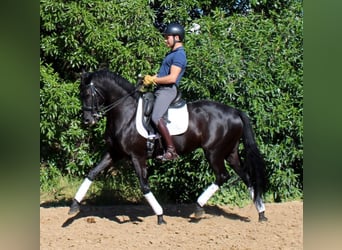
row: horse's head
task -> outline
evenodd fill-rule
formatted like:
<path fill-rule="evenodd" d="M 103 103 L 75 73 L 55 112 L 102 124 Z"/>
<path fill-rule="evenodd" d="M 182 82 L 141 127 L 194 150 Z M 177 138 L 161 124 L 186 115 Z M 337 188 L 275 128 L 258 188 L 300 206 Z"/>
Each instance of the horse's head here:
<path fill-rule="evenodd" d="M 92 74 L 90 73 L 84 73 L 81 77 L 80 93 L 81 103 L 82 101 L 83 119 L 84 123 L 89 125 L 93 125 L 98 122 L 98 121 L 102 116 L 102 115 L 101 111 L 104 104 L 104 96 L 96 85 L 96 82 L 92 81 Z"/>
<path fill-rule="evenodd" d="M 84 123 L 86 124 L 93 125 L 104 115 L 115 108 L 122 109 L 126 107 L 122 103 L 129 100 L 136 102 L 136 98 L 133 94 L 137 93 L 135 87 L 122 77 L 107 70 L 101 70 L 91 73 L 84 73 L 81 75 L 80 94 L 82 105 Z M 126 113 L 126 110 L 122 112 Z"/>

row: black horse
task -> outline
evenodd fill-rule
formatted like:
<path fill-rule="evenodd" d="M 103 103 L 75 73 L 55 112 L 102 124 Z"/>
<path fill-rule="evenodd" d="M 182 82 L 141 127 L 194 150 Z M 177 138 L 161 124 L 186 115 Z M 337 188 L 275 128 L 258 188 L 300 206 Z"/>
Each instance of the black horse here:
<path fill-rule="evenodd" d="M 224 163 L 225 159 L 247 186 L 259 214 L 259 221 L 266 221 L 267 219 L 264 214 L 265 208 L 261 198 L 265 190 L 266 183 L 265 164 L 255 142 L 253 131 L 248 117 L 242 112 L 232 107 L 213 101 L 202 100 L 187 103 L 189 118 L 188 128 L 184 133 L 172 136 L 177 151 L 180 155 L 188 153 L 198 148 L 202 148 L 207 159 L 215 174 L 216 180 L 201 195 L 197 200 L 195 214 L 198 216 L 203 213 L 203 207 L 209 199 L 230 177 Z M 140 93 L 137 88 L 120 76 L 106 70 L 102 70 L 91 73 L 84 73 L 81 78 L 80 93 L 83 109 L 84 122 L 89 125 L 94 125 L 104 113 L 107 118 L 105 137 L 108 150 L 99 164 L 90 171 L 77 192 L 69 210 L 69 214 L 80 212 L 80 204 L 95 177 L 103 170 L 114 162 L 124 158 L 130 159 L 138 176 L 142 192 L 157 216 L 158 225 L 164 223 L 163 210 L 151 191 L 149 186 L 146 161 L 148 157 L 147 152 L 147 139 L 140 135 L 136 128 L 136 114 Z M 241 138 L 244 146 L 243 155 L 243 165 L 239 153 L 239 146 Z"/>

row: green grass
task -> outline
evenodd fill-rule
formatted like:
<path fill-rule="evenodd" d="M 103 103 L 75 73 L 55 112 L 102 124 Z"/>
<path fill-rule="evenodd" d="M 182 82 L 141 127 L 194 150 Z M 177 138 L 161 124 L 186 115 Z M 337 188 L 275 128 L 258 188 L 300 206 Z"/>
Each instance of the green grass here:
<path fill-rule="evenodd" d="M 143 196 L 138 186 L 131 186 L 124 183 L 115 181 L 114 177 L 110 177 L 104 178 L 104 177 L 93 182 L 83 200 L 88 203 L 93 203 L 99 205 L 107 205 L 131 203 L 140 203 Z M 43 204 L 68 205 L 74 197 L 84 178 L 60 175 L 51 179 L 50 179 L 48 183 L 41 183 L 40 190 L 40 203 Z"/>

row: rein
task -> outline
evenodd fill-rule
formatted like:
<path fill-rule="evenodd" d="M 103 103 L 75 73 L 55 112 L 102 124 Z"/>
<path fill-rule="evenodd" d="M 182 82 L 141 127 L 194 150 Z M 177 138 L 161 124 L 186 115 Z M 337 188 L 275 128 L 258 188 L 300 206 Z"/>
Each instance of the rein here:
<path fill-rule="evenodd" d="M 104 98 L 104 97 L 98 89 L 94 86 L 93 82 L 92 81 L 89 85 L 89 86 L 91 90 L 92 101 L 92 105 L 91 107 L 87 106 L 83 106 L 82 109 L 87 111 L 91 111 L 94 113 L 93 116 L 100 117 L 101 117 L 107 113 L 109 111 L 115 107 L 121 102 L 128 97 L 135 93 L 139 88 L 139 86 L 136 88 L 131 92 L 125 95 L 114 102 L 106 106 L 99 106 L 98 104 L 97 95 L 99 95 L 103 100 Z"/>

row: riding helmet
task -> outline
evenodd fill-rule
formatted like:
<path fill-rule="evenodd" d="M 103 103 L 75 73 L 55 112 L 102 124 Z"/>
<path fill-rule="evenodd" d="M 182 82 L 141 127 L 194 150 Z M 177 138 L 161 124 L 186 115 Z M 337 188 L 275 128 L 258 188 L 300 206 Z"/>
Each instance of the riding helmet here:
<path fill-rule="evenodd" d="M 164 37 L 166 35 L 174 35 L 172 36 L 178 35 L 180 39 L 180 41 L 183 41 L 185 36 L 185 31 L 183 26 L 177 23 L 170 23 L 166 28 L 163 33 Z"/>

